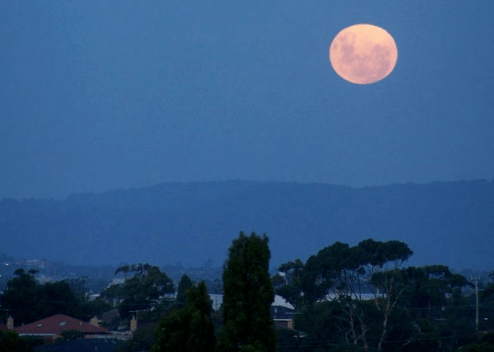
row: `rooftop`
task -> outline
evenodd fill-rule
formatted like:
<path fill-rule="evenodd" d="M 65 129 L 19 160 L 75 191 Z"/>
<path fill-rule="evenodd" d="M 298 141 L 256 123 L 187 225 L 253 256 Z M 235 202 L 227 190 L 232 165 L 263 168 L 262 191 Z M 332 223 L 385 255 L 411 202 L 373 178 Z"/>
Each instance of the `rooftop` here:
<path fill-rule="evenodd" d="M 95 326 L 91 324 L 62 314 L 58 314 L 20 327 L 16 327 L 14 330 L 19 334 L 30 335 L 48 335 L 59 334 L 65 330 L 77 330 L 86 334 L 101 334 L 110 333 L 107 329 Z"/>

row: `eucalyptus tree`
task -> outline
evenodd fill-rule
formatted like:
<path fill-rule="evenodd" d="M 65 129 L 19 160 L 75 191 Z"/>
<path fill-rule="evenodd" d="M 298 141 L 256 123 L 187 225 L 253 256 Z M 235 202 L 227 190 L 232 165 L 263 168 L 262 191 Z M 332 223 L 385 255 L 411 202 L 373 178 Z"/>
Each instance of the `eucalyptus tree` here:
<path fill-rule="evenodd" d="M 302 288 L 302 280 L 304 271 L 304 263 L 299 259 L 282 264 L 278 269 L 279 273 L 272 278 L 274 288 L 277 294 L 281 296 L 296 309 L 301 308 L 304 304 L 304 299 L 305 299 Z"/>
<path fill-rule="evenodd" d="M 298 308 L 306 308 L 305 312 L 314 310 L 310 306 L 315 306 L 318 302 L 331 301 L 334 308 L 334 318 L 340 321 L 339 328 L 344 341 L 349 345 L 361 346 L 366 350 L 370 347 L 366 337 L 371 329 L 375 335 L 376 331 L 380 331 L 375 348 L 381 350 L 386 334 L 389 317 L 396 305 L 402 293 L 403 288 L 397 289 L 396 281 L 399 268 L 413 253 L 405 243 L 397 241 L 380 242 L 368 239 L 352 247 L 346 243 L 337 242 L 320 250 L 317 254 L 309 257 L 305 264 L 301 265 L 301 261 L 289 262 L 280 266 L 280 274 L 272 279 L 277 285 L 277 293 Z M 364 293 L 374 293 L 374 305 L 362 300 Z M 381 322 L 376 324 L 376 316 L 380 316 Z"/>
<path fill-rule="evenodd" d="M 118 268 L 115 273 L 117 274 L 122 272 L 126 275 L 132 274 L 132 276 L 126 278 L 123 284 L 119 285 L 116 284 L 109 287 L 100 294 L 107 299 L 117 299 L 121 301 L 119 309 L 120 315 L 124 318 L 129 317 L 131 311 L 144 310 L 148 310 L 158 305 L 165 295 L 174 292 L 173 281 L 163 272 L 158 267 L 148 264 L 137 264 L 130 266 L 123 266 Z"/>

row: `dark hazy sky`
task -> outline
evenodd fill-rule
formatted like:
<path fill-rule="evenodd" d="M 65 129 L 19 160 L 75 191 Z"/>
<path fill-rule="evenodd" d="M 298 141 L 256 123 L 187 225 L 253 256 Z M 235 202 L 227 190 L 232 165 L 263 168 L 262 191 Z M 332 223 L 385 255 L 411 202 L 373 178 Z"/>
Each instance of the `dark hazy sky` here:
<path fill-rule="evenodd" d="M 409 0 L 383 1 L 291 1 L 287 0 L 149 1 L 104 0 L 17 1 L 1 0 L 0 21 L 0 197 L 63 197 L 76 192 L 97 192 L 112 189 L 151 185 L 165 181 L 200 181 L 238 179 L 319 182 L 355 186 L 446 180 L 494 178 L 494 1 Z M 383 27 L 394 36 L 399 52 L 397 67 L 387 79 L 372 85 L 354 85 L 339 78 L 330 66 L 327 53 L 333 37 L 342 29 L 356 23 L 369 23 Z"/>

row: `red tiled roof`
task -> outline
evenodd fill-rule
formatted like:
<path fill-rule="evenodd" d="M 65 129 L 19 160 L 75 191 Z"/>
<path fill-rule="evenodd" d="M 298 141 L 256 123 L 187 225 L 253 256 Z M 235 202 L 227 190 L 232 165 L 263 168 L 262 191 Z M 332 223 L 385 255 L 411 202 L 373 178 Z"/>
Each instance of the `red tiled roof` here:
<path fill-rule="evenodd" d="M 8 330 L 7 326 L 3 324 L 0 324 L 0 331 L 4 330 Z"/>
<path fill-rule="evenodd" d="M 65 330 L 77 330 L 87 334 L 108 333 L 109 331 L 104 328 L 95 326 L 88 323 L 65 315 L 59 314 L 13 329 L 19 334 L 59 334 Z"/>

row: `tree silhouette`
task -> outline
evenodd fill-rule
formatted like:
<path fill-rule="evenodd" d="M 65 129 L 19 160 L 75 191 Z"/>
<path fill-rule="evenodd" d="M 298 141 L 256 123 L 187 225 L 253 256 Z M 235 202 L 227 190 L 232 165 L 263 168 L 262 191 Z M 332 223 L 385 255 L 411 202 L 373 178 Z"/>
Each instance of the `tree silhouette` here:
<path fill-rule="evenodd" d="M 211 319 L 211 304 L 204 281 L 195 286 L 190 287 L 187 291 L 187 299 L 185 307 L 175 310 L 162 318 L 157 331 L 158 340 L 152 350 L 153 352 L 168 351 L 199 352 L 214 352 L 216 341 L 214 333 L 214 328 Z"/>
<path fill-rule="evenodd" d="M 234 240 L 229 250 L 229 256 L 225 265 L 223 276 L 224 288 L 223 308 L 224 320 L 224 328 L 219 338 L 217 351 L 222 352 L 249 351 L 269 352 L 276 350 L 276 339 L 273 322 L 269 308 L 274 300 L 274 292 L 269 275 L 269 266 L 270 252 L 267 235 L 259 236 L 254 233 L 247 237 L 242 231 L 238 238 Z"/>

